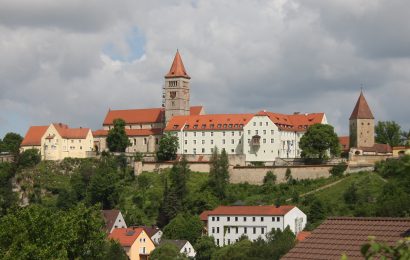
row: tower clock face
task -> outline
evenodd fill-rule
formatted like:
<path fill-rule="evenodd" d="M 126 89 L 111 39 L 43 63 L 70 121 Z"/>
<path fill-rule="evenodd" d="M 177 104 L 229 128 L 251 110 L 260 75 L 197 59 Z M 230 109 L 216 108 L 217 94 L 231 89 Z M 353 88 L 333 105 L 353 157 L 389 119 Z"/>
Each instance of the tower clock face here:
<path fill-rule="evenodd" d="M 173 99 L 176 97 L 176 91 L 171 91 L 170 94 L 170 98 Z"/>

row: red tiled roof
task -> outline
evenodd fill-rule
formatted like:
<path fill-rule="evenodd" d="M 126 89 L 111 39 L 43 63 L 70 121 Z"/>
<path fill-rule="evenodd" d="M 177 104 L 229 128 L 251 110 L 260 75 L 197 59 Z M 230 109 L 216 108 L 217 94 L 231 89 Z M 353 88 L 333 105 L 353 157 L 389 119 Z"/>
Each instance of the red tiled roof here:
<path fill-rule="evenodd" d="M 190 109 L 190 115 L 200 115 L 203 110 L 203 107 L 201 106 L 191 106 Z"/>
<path fill-rule="evenodd" d="M 211 211 L 203 211 L 200 215 L 200 217 L 199 215 L 201 221 L 206 221 L 208 220 L 208 216 L 210 212 L 213 212 Z"/>
<path fill-rule="evenodd" d="M 160 227 L 154 226 L 139 226 L 136 228 L 143 228 L 149 237 L 152 238 L 152 236 L 154 236 L 157 232 L 162 231 L 158 228 Z"/>
<path fill-rule="evenodd" d="M 164 108 L 151 108 L 149 109 L 140 109 L 118 110 L 109 110 L 104 120 L 103 125 L 113 125 L 114 119 L 123 119 L 127 124 L 131 124 L 154 123 L 161 123 L 163 119 L 164 115 Z"/>
<path fill-rule="evenodd" d="M 41 144 L 41 139 L 44 134 L 48 128 L 50 126 L 31 126 L 28 130 L 21 144 L 21 146 L 40 146 Z"/>
<path fill-rule="evenodd" d="M 306 231 L 302 231 L 298 233 L 296 237 L 296 240 L 299 241 L 299 242 L 304 240 L 311 235 L 311 232 Z"/>
<path fill-rule="evenodd" d="M 54 126 L 58 132 L 61 136 L 61 137 L 69 139 L 84 139 L 87 137 L 88 133 L 90 130 L 90 128 L 69 128 L 68 125 L 67 125 L 60 123 L 53 123 Z"/>
<path fill-rule="evenodd" d="M 108 237 L 112 239 L 118 240 L 121 245 L 121 246 L 126 247 L 132 246 L 132 245 L 139 236 L 144 229 L 142 228 L 134 228 L 136 229 L 128 228 L 117 228 L 112 231 L 112 232 Z"/>
<path fill-rule="evenodd" d="M 109 110 L 104 120 L 103 125 L 113 125 L 113 121 L 120 118 L 124 120 L 128 124 L 135 124 L 158 123 L 162 123 L 164 118 L 164 108 L 151 108 L 147 109 L 139 109 L 117 110 Z M 202 111 L 203 107 L 201 106 L 191 106 L 190 109 L 190 115 L 198 115 Z"/>
<path fill-rule="evenodd" d="M 349 119 L 374 119 L 373 115 L 365 98 L 363 94 L 363 92 L 361 92 L 354 109 Z"/>
<path fill-rule="evenodd" d="M 208 211 L 208 216 L 217 215 L 262 215 L 266 216 L 277 215 L 282 215 L 282 216 L 286 214 L 296 206 L 289 205 L 285 205 L 277 207 L 268 205 L 269 206 L 220 206 L 213 210 L 209 212 Z"/>
<path fill-rule="evenodd" d="M 181 130 L 183 126 L 185 130 L 189 131 L 196 130 L 194 131 L 205 130 L 238 130 L 243 129 L 243 126 L 246 125 L 253 116 L 253 114 L 212 114 L 210 115 L 203 115 L 181 116 L 175 116 L 170 120 L 165 129 L 165 131 L 172 131 Z"/>
<path fill-rule="evenodd" d="M 347 217 L 328 218 L 326 221 L 313 231 L 311 235 L 299 243 L 285 255 L 282 259 L 310 259 L 315 260 L 326 259 L 340 259 L 342 254 L 346 254 L 349 259 L 363 259 L 360 250 L 362 245 L 369 242 L 368 236 L 375 236 L 377 241 L 386 243 L 393 246 L 397 241 L 404 238 L 404 236 L 409 236 L 410 226 L 410 218 L 369 218 Z"/>
<path fill-rule="evenodd" d="M 314 124 L 321 124 L 325 115 L 324 113 L 319 113 L 293 114 L 289 115 L 264 111 L 261 111 L 256 114 L 262 116 L 268 116 L 274 124 L 275 123 L 278 127 L 278 128 L 284 131 L 306 131 L 307 127 L 308 127 Z"/>
<path fill-rule="evenodd" d="M 189 79 L 190 79 L 190 77 L 187 73 L 184 66 L 183 62 L 178 50 L 177 51 L 173 61 L 172 65 L 169 71 L 165 76 L 165 78 L 169 78 L 182 77 Z"/>
<path fill-rule="evenodd" d="M 339 142 L 342 148 L 342 151 L 349 151 L 350 149 L 350 137 L 348 136 L 339 136 L 338 139 L 339 137 Z"/>
<path fill-rule="evenodd" d="M 368 152 L 385 153 L 392 153 L 392 149 L 390 145 L 388 144 L 381 144 L 375 143 L 373 147 L 359 147 L 358 149 L 362 150 L 364 152 Z"/>
<path fill-rule="evenodd" d="M 153 129 L 125 129 L 127 136 L 144 136 L 157 135 L 161 135 L 162 133 L 162 129 L 160 128 L 155 128 Z M 105 130 L 101 129 L 99 130 L 93 131 L 93 135 L 94 137 L 103 136 L 107 136 L 108 134 L 108 130 Z"/>
<path fill-rule="evenodd" d="M 109 232 L 110 232 L 120 212 L 119 210 L 102 210 L 102 213 L 106 227 L 106 231 Z"/>

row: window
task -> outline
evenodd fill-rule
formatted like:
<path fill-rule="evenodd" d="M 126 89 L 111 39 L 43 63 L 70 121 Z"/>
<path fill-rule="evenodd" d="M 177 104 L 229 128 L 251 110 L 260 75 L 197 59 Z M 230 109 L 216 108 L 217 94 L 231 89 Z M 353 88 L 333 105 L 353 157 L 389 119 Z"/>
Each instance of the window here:
<path fill-rule="evenodd" d="M 212 227 L 212 233 L 215 233 L 215 227 Z"/>
<path fill-rule="evenodd" d="M 235 221 L 238 221 L 238 217 L 235 217 Z"/>
<path fill-rule="evenodd" d="M 240 138 L 239 140 L 239 144 L 243 143 L 242 142 Z"/>
<path fill-rule="evenodd" d="M 214 144 L 214 140 L 210 140 L 210 143 L 213 144 Z"/>
<path fill-rule="evenodd" d="M 234 139 L 231 139 L 231 144 L 234 144 Z"/>
<path fill-rule="evenodd" d="M 248 130 L 248 134 L 250 135 L 251 134 L 251 130 Z"/>
<path fill-rule="evenodd" d="M 262 122 L 260 122 L 259 125 L 262 126 Z"/>
<path fill-rule="evenodd" d="M 277 221 L 279 222 L 280 221 L 280 217 L 277 217 Z"/>
<path fill-rule="evenodd" d="M 255 130 L 255 134 L 258 134 L 258 130 Z"/>
<path fill-rule="evenodd" d="M 255 222 L 256 218 L 254 217 L 252 217 L 252 221 Z"/>
<path fill-rule="evenodd" d="M 256 234 L 256 227 L 253 227 L 253 234 Z"/>
<path fill-rule="evenodd" d="M 215 221 L 215 217 L 210 218 L 213 220 L 211 221 Z"/>
<path fill-rule="evenodd" d="M 223 136 L 227 135 L 226 134 L 225 131 L 222 132 Z"/>
<path fill-rule="evenodd" d="M 244 233 L 247 234 L 247 227 L 244 227 Z"/>
<path fill-rule="evenodd" d="M 202 148 L 201 152 L 202 150 L 202 153 L 205 153 L 205 148 Z"/>
<path fill-rule="evenodd" d="M 184 142 L 186 146 L 188 142 L 187 141 L 186 139 Z"/>
<path fill-rule="evenodd" d="M 264 137 L 263 142 L 264 143 L 266 143 L 266 139 Z"/>
<path fill-rule="evenodd" d="M 234 149 L 231 149 L 231 153 L 234 153 L 235 152 Z"/>
<path fill-rule="evenodd" d="M 248 143 L 250 143 L 251 139 L 248 139 Z"/>
<path fill-rule="evenodd" d="M 205 140 L 202 140 L 202 144 L 205 144 Z"/>
<path fill-rule="evenodd" d="M 272 137 L 271 142 L 272 143 L 274 143 L 274 139 Z"/>
<path fill-rule="evenodd" d="M 230 217 L 227 217 L 227 221 L 230 221 Z"/>
<path fill-rule="evenodd" d="M 230 227 L 227 227 L 227 233 L 230 233 Z"/>
<path fill-rule="evenodd" d="M 187 132 L 184 133 L 185 137 L 187 137 Z"/>
<path fill-rule="evenodd" d="M 230 239 L 227 239 L 228 245 L 230 245 Z"/>
<path fill-rule="evenodd" d="M 247 218 L 245 217 L 244 216 L 243 221 L 246 222 Z"/>
<path fill-rule="evenodd" d="M 217 217 L 216 220 L 219 221 L 219 217 Z"/>
<path fill-rule="evenodd" d="M 213 136 L 214 134 L 214 132 L 210 132 L 210 135 Z"/>
<path fill-rule="evenodd" d="M 193 154 L 196 154 L 196 148 L 193 148 Z"/>
<path fill-rule="evenodd" d="M 210 128 L 214 128 L 214 124 L 210 124 Z"/>
<path fill-rule="evenodd" d="M 268 122 L 266 122 L 265 125 L 268 126 Z"/>
<path fill-rule="evenodd" d="M 196 137 L 196 132 L 192 133 L 194 134 L 194 137 Z"/>
<path fill-rule="evenodd" d="M 272 217 L 272 222 L 275 222 L 275 217 Z"/>
<path fill-rule="evenodd" d="M 223 139 L 222 142 L 222 144 L 225 144 L 225 139 Z"/>
<path fill-rule="evenodd" d="M 219 240 L 218 238 L 216 241 L 217 246 L 218 245 L 219 246 L 220 245 Z"/>
<path fill-rule="evenodd" d="M 196 144 L 196 140 L 193 140 L 193 144 Z"/>
<path fill-rule="evenodd" d="M 202 136 L 205 136 L 205 132 L 202 132 Z"/>
<path fill-rule="evenodd" d="M 253 122 L 253 126 L 256 126 L 256 122 Z"/>
<path fill-rule="evenodd" d="M 234 125 L 230 124 L 228 126 L 229 128 L 233 128 L 231 127 Z"/>
<path fill-rule="evenodd" d="M 271 130 L 271 135 L 275 134 L 274 133 L 274 130 Z"/>
<path fill-rule="evenodd" d="M 143 141 L 144 145 L 147 144 L 147 140 L 148 139 L 144 138 L 144 143 Z"/>
<path fill-rule="evenodd" d="M 231 135 L 234 136 L 234 133 L 236 132 L 231 132 Z"/>
<path fill-rule="evenodd" d="M 217 227 L 217 232 L 215 233 L 219 233 L 219 227 Z"/>
<path fill-rule="evenodd" d="M 262 226 L 261 230 L 261 234 L 264 234 L 264 228 Z"/>
<path fill-rule="evenodd" d="M 266 134 L 266 130 L 263 130 L 263 134 Z"/>
<path fill-rule="evenodd" d="M 82 150 L 82 146 L 80 146 L 80 150 Z"/>
<path fill-rule="evenodd" d="M 264 220 L 264 217 L 261 217 L 261 222 L 265 221 Z"/>
<path fill-rule="evenodd" d="M 235 229 L 236 234 L 238 234 L 238 230 L 239 230 L 237 226 Z"/>

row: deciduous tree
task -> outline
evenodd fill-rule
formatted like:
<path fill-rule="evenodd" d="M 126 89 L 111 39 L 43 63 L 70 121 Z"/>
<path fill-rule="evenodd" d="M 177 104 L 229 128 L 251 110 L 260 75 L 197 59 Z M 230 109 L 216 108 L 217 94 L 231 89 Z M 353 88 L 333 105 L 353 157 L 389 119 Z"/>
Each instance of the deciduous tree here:
<path fill-rule="evenodd" d="M 126 148 L 130 146 L 130 142 L 126 133 L 125 128 L 125 121 L 122 119 L 115 119 L 113 123 L 114 123 L 114 127 L 113 128 L 109 130 L 107 138 L 107 146 L 111 152 L 125 152 Z"/>
<path fill-rule="evenodd" d="M 157 159 L 160 161 L 164 161 L 175 160 L 178 148 L 178 137 L 174 135 L 171 133 L 165 133 L 159 142 L 159 146 L 157 154 Z"/>
<path fill-rule="evenodd" d="M 394 121 L 379 121 L 375 127 L 375 135 L 376 135 L 375 139 L 377 143 L 388 144 L 393 147 L 393 146 L 397 146 L 400 145 L 401 141 L 401 127 Z"/>
<path fill-rule="evenodd" d="M 317 158 L 321 160 L 328 158 L 328 153 L 333 156 L 339 156 L 341 150 L 338 137 L 334 130 L 333 126 L 325 124 L 314 124 L 308 128 L 307 132 L 304 134 L 300 140 L 300 147 L 302 150 L 302 157 L 307 158 Z"/>

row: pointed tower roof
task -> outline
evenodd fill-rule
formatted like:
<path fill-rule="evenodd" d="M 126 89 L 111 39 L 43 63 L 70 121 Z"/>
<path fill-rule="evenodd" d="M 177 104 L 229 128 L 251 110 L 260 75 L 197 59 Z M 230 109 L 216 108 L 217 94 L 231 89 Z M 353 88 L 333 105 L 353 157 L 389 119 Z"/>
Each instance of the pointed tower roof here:
<path fill-rule="evenodd" d="M 352 113 L 349 119 L 374 119 L 373 115 L 365 98 L 362 91 L 361 90 L 358 100 Z"/>
<path fill-rule="evenodd" d="M 169 78 L 182 77 L 189 79 L 190 79 L 190 76 L 187 74 L 183 64 L 182 59 L 180 55 L 178 49 L 177 51 L 173 61 L 172 65 L 169 71 L 165 76 L 165 78 Z"/>

